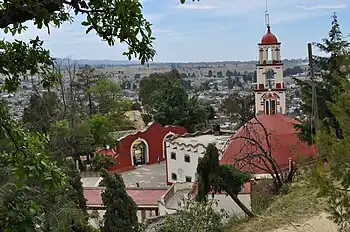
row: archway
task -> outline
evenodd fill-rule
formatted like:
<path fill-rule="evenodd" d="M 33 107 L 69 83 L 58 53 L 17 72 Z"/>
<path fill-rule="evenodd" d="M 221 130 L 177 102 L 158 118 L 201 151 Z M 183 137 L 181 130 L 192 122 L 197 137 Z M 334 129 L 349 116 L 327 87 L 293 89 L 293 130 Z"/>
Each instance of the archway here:
<path fill-rule="evenodd" d="M 149 147 L 147 141 L 146 141 L 143 139 L 139 138 L 133 142 L 130 149 L 131 159 L 132 165 L 134 166 L 138 166 L 146 164 L 149 162 Z"/>
<path fill-rule="evenodd" d="M 163 144 L 162 142 L 163 146 L 163 158 L 165 158 L 167 153 L 166 139 L 171 137 L 175 135 L 176 134 L 172 132 L 168 132 L 164 137 L 163 140 Z"/>

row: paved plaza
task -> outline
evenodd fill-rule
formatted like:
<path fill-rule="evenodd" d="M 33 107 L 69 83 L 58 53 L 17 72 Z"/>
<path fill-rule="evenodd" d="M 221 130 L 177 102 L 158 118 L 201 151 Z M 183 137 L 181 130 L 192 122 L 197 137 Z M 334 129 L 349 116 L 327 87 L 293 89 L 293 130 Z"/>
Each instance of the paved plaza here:
<path fill-rule="evenodd" d="M 122 173 L 122 176 L 124 180 L 126 187 L 137 187 L 135 183 L 139 183 L 139 187 L 142 188 L 163 188 L 167 187 L 166 178 L 166 162 L 164 161 L 159 164 L 146 165 L 142 166 L 130 171 Z"/>
<path fill-rule="evenodd" d="M 140 188 L 167 188 L 166 177 L 166 162 L 164 161 L 159 164 L 145 165 L 137 168 L 133 170 L 122 173 L 122 175 L 126 188 L 132 188 L 137 187 L 138 182 Z M 98 183 L 103 179 L 99 177 L 86 177 L 81 179 L 84 187 L 98 187 Z"/>

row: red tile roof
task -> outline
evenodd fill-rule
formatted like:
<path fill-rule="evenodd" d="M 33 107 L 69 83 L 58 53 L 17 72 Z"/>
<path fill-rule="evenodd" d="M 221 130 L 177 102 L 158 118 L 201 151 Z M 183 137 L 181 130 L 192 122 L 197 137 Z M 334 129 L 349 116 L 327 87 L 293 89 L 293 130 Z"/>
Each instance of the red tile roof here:
<path fill-rule="evenodd" d="M 261 161 L 256 158 L 252 159 L 250 164 L 239 162 L 237 160 L 249 154 L 262 154 L 262 149 L 257 148 L 256 143 L 260 144 L 265 152 L 268 147 L 267 143 L 270 143 L 272 157 L 273 157 L 278 165 L 282 168 L 288 166 L 288 162 L 289 156 L 294 162 L 300 157 L 310 158 L 316 156 L 316 147 L 308 145 L 307 143 L 300 141 L 296 133 L 297 132 L 293 125 L 301 123 L 285 115 L 277 114 L 275 115 L 260 115 L 249 121 L 246 125 L 241 127 L 232 138 L 220 161 L 221 164 L 232 164 L 243 170 L 250 171 L 260 174 L 264 174 L 267 172 L 255 166 L 263 166 Z M 266 129 L 270 139 L 266 139 L 266 134 L 264 131 L 264 126 Z"/>
<path fill-rule="evenodd" d="M 129 190 L 128 188 L 127 192 L 129 196 L 131 196 L 137 205 L 157 205 L 159 200 L 161 196 L 165 194 L 167 190 L 157 190 L 159 189 L 153 190 L 146 190 L 142 189 L 138 190 Z M 103 205 L 101 194 L 104 189 L 105 188 L 98 187 L 100 188 L 84 188 L 84 195 L 87 200 L 87 205 L 90 206 L 97 206 Z"/>
<path fill-rule="evenodd" d="M 101 149 L 103 150 L 98 150 L 97 153 L 105 155 L 113 156 L 117 155 L 115 150 L 113 149 Z"/>

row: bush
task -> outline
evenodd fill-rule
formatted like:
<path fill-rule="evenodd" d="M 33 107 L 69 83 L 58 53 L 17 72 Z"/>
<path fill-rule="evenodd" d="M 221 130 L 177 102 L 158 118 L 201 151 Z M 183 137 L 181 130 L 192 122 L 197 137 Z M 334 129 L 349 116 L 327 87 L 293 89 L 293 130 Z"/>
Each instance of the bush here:
<path fill-rule="evenodd" d="M 149 114 L 143 114 L 141 115 L 143 120 L 146 125 L 152 121 L 152 116 Z"/>
<path fill-rule="evenodd" d="M 161 225 L 158 225 L 155 231 L 158 232 L 181 232 L 186 231 L 199 232 L 222 232 L 224 227 L 223 220 L 228 218 L 228 214 L 224 210 L 216 211 L 217 202 L 213 200 L 208 200 L 207 204 L 200 202 L 183 198 L 179 203 L 181 206 L 179 210 L 175 214 L 167 215 Z"/>
<path fill-rule="evenodd" d="M 254 213 L 259 214 L 263 213 L 272 203 L 274 199 L 275 194 L 273 194 L 272 187 L 273 185 L 272 180 L 268 179 L 264 180 L 260 180 L 253 184 L 252 183 L 251 199 L 251 203 L 252 209 Z"/>
<path fill-rule="evenodd" d="M 92 160 L 92 166 L 94 170 L 95 171 L 99 172 L 100 171 L 103 169 L 109 170 L 108 169 L 111 167 L 117 164 L 117 163 L 114 157 L 106 155 L 100 154 L 95 154 Z"/>
<path fill-rule="evenodd" d="M 284 195 L 287 194 L 288 194 L 289 190 L 289 185 L 287 184 L 283 184 L 280 190 L 280 194 Z"/>

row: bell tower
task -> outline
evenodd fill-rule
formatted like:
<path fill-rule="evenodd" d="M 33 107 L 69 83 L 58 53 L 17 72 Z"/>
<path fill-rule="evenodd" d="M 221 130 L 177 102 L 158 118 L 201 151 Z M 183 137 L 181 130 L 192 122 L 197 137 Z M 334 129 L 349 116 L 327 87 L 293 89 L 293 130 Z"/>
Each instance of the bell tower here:
<path fill-rule="evenodd" d="M 255 111 L 256 115 L 261 114 L 285 114 L 286 110 L 285 101 L 285 93 L 286 91 L 283 79 L 283 64 L 281 60 L 280 52 L 281 44 L 278 40 L 276 36 L 272 33 L 269 21 L 269 15 L 266 9 L 265 18 L 266 16 L 266 22 L 267 32 L 262 38 L 260 43 L 258 43 L 259 59 L 256 66 L 257 68 L 257 82 L 253 86 L 255 94 Z"/>

